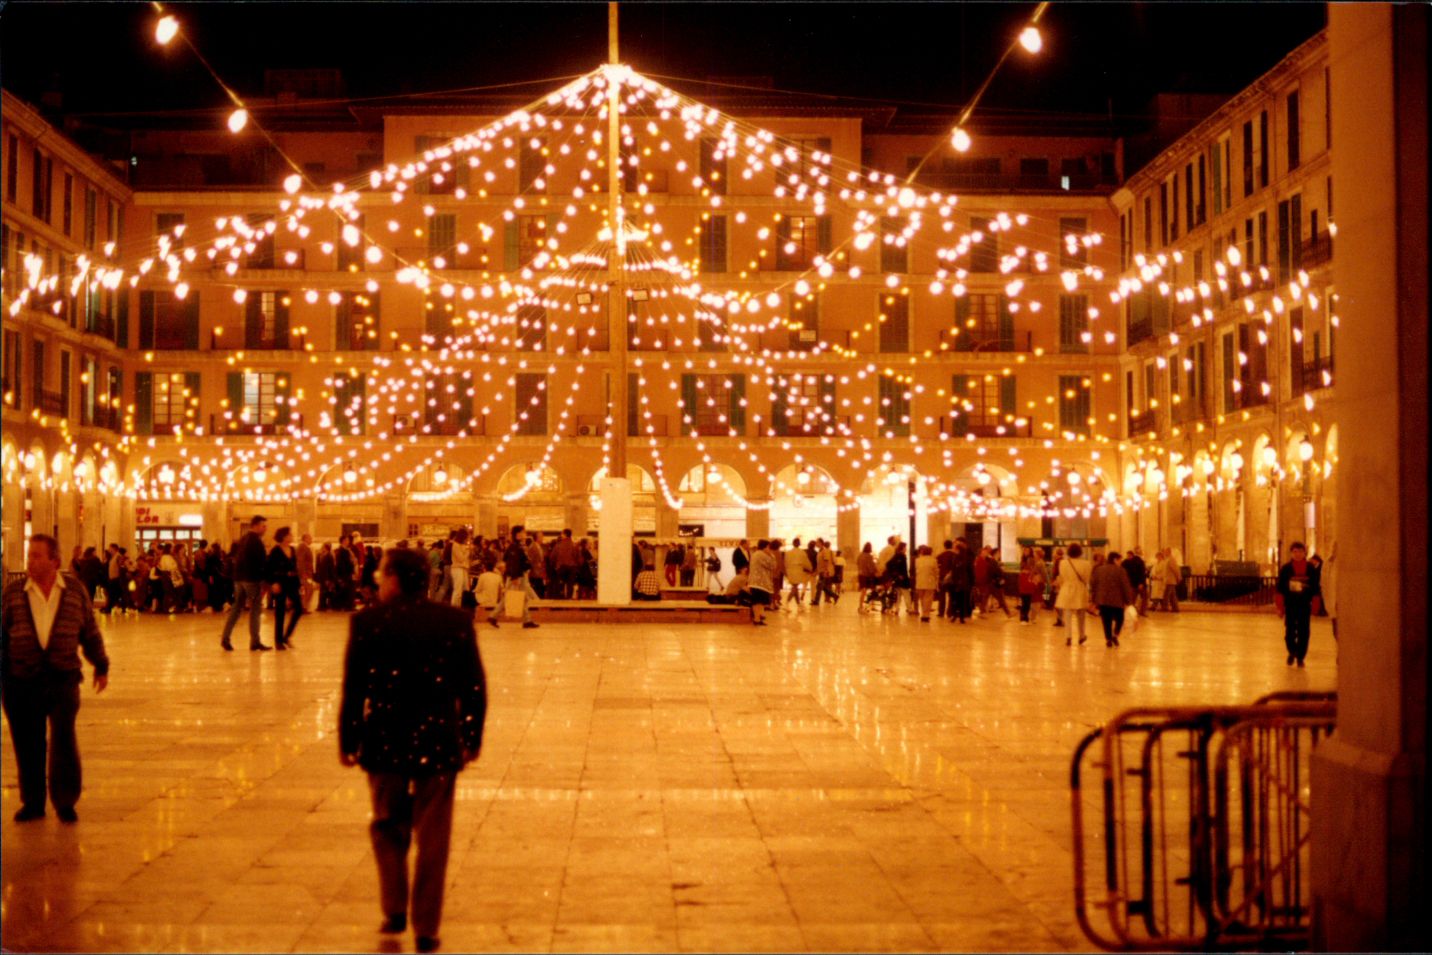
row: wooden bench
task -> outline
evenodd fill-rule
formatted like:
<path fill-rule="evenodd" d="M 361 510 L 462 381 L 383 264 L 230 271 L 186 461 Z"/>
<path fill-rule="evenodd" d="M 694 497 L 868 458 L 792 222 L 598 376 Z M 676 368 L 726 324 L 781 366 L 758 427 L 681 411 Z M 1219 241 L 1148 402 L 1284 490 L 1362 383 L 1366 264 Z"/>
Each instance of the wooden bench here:
<path fill-rule="evenodd" d="M 707 595 L 710 591 L 704 587 L 675 587 L 663 586 L 660 590 L 661 601 L 673 601 L 704 602 Z"/>
<path fill-rule="evenodd" d="M 604 605 L 596 601 L 554 601 L 536 600 L 531 605 L 532 619 L 538 623 L 740 623 L 749 621 L 749 609 L 734 605 L 710 604 L 703 601 L 685 600 L 637 601 L 625 606 Z"/>

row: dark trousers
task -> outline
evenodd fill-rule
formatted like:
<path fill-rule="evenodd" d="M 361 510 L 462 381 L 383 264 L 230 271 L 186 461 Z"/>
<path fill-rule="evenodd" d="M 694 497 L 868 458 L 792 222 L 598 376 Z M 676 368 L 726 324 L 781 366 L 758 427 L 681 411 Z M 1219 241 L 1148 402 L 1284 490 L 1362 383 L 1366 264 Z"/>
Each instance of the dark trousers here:
<path fill-rule="evenodd" d="M 1112 643 L 1121 634 L 1124 618 L 1124 608 L 1113 606 L 1099 605 L 1099 611 L 1106 641 Z"/>
<path fill-rule="evenodd" d="M 1019 596 L 1019 608 L 1020 620 L 1028 623 L 1034 594 L 1022 592 Z"/>
<path fill-rule="evenodd" d="M 257 581 L 236 581 L 234 602 L 226 619 L 221 643 L 229 644 L 231 634 L 241 614 L 247 608 L 249 615 L 250 646 L 255 647 L 261 645 L 260 630 L 260 622 L 263 599 L 263 584 Z"/>
<path fill-rule="evenodd" d="M 123 608 L 129 606 L 127 582 L 124 578 L 109 578 L 105 585 L 107 601 L 106 613 L 110 614 L 116 609 Z"/>
<path fill-rule="evenodd" d="M 947 605 L 949 609 L 948 615 L 951 620 L 957 619 L 962 622 L 970 618 L 971 606 L 971 590 L 951 588 L 948 593 Z"/>
<path fill-rule="evenodd" d="M 409 914 L 416 936 L 438 937 L 449 851 L 456 774 L 413 778 L 393 773 L 369 773 L 373 815 L 370 833 L 378 870 L 383 915 Z M 415 835 L 417 846 L 410 903 L 407 854 Z"/>
<path fill-rule="evenodd" d="M 51 801 L 57 809 L 69 809 L 75 805 L 81 793 L 81 766 L 75 731 L 76 716 L 80 705 L 80 683 L 70 674 L 47 673 L 33 679 L 5 679 L 3 686 L 3 708 L 9 723 L 18 771 L 21 800 L 24 807 L 42 809 L 45 803 L 47 783 L 46 760 L 48 750 L 48 788 Z"/>
<path fill-rule="evenodd" d="M 1284 622 L 1285 626 L 1285 641 L 1288 655 L 1299 661 L 1303 661 L 1307 655 L 1310 639 L 1311 608 L 1297 608 L 1289 606 L 1285 612 Z"/>
<path fill-rule="evenodd" d="M 274 619 L 274 645 L 287 645 L 299 620 L 305 614 L 299 588 L 296 583 L 293 587 L 283 587 L 280 593 L 273 596 Z M 290 613 L 286 632 L 284 626 L 286 613 Z"/>

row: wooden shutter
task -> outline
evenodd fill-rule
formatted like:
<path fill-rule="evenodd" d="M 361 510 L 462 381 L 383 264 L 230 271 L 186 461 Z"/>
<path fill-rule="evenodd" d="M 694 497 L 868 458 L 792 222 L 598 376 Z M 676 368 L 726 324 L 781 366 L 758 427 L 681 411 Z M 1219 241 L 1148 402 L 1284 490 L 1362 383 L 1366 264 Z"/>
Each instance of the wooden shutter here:
<path fill-rule="evenodd" d="M 682 375 L 681 392 L 684 415 L 690 418 L 690 424 L 685 426 L 684 433 L 689 435 L 696 433 L 696 421 L 698 410 L 698 402 L 696 382 L 696 376 L 691 374 Z"/>
<path fill-rule="evenodd" d="M 197 290 L 183 301 L 183 318 L 185 326 L 185 346 L 187 350 L 195 351 L 199 349 L 200 313 L 200 297 Z"/>
<path fill-rule="evenodd" d="M 226 387 L 229 410 L 231 415 L 231 427 L 233 422 L 237 422 L 244 407 L 244 377 L 242 372 L 232 372 L 227 374 L 227 383 Z"/>
<path fill-rule="evenodd" d="M 202 424 L 200 416 L 201 407 L 200 403 L 201 393 L 201 375 L 197 372 L 186 372 L 184 378 L 184 387 L 187 393 L 185 397 L 186 411 L 193 408 L 192 423 L 198 425 Z"/>
<path fill-rule="evenodd" d="M 817 217 L 818 248 L 822 255 L 827 255 L 831 252 L 833 244 L 832 239 L 832 217 L 828 214 Z"/>
<path fill-rule="evenodd" d="M 519 233 L 517 220 L 515 219 L 506 223 L 504 233 L 504 270 L 508 272 L 516 272 L 519 267 Z"/>
<path fill-rule="evenodd" d="M 1003 376 L 1000 380 L 1000 412 L 1005 415 L 1013 415 L 1017 413 L 1016 389 L 1016 380 L 1014 376 Z"/>
<path fill-rule="evenodd" d="M 951 425 L 950 434 L 955 437 L 963 437 L 968 433 L 970 413 L 964 408 L 964 401 L 969 397 L 969 387 L 972 377 L 964 374 L 953 374 L 951 381 L 951 392 L 952 396 L 951 409 Z"/>
<path fill-rule="evenodd" d="M 292 420 L 290 400 L 291 394 L 291 375 L 286 372 L 277 372 L 275 376 L 276 413 L 275 426 L 279 428 L 287 427 Z"/>
<path fill-rule="evenodd" d="M 148 435 L 153 433 L 152 378 L 152 372 L 138 372 L 135 376 L 135 388 L 136 434 L 143 435 Z"/>
<path fill-rule="evenodd" d="M 280 290 L 275 292 L 275 309 L 274 340 L 271 346 L 277 349 L 287 349 L 291 348 L 290 329 L 290 307 L 288 303 L 289 290 Z"/>
<path fill-rule="evenodd" d="M 969 293 L 955 299 L 955 324 L 957 332 L 955 339 L 955 351 L 966 352 L 973 350 L 974 338 L 972 331 L 967 324 L 970 314 L 970 304 Z"/>
<path fill-rule="evenodd" d="M 999 350 L 1005 352 L 1014 351 L 1014 318 L 1011 310 L 1009 297 L 1001 293 L 1000 300 L 1000 310 L 998 318 L 999 344 Z"/>
<path fill-rule="evenodd" d="M 256 291 L 250 291 L 245 301 L 245 332 L 244 339 L 246 348 L 253 349 L 259 348 L 263 340 L 262 333 L 262 292 Z"/>

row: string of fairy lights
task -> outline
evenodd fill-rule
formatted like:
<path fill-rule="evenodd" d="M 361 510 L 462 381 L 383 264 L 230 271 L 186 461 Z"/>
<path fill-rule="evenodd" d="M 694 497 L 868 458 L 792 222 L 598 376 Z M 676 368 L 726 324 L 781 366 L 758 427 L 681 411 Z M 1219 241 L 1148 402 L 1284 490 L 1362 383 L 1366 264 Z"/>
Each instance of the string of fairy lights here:
<path fill-rule="evenodd" d="M 1192 328 L 1212 321 L 1225 299 L 1269 284 L 1268 267 L 1246 268 L 1233 244 L 1209 281 L 1173 282 L 1182 253 L 1134 256 L 1132 268 L 1111 280 L 1092 259 L 1105 238 L 1098 231 L 1064 232 L 1058 221 L 993 209 L 961 229 L 958 196 L 916 186 L 919 162 L 904 180 L 842 160 L 825 142 L 786 138 L 703 104 L 625 66 L 601 67 L 404 163 L 390 163 L 325 187 L 311 181 L 193 46 L 174 17 L 155 3 L 160 44 L 182 37 L 232 101 L 229 131 L 258 130 L 291 167 L 271 216 L 232 215 L 174 226 L 141 249 L 107 242 L 100 257 L 75 256 L 72 269 L 46 274 L 41 256 L 24 255 L 22 283 L 5 307 L 13 314 L 122 290 L 165 291 L 182 303 L 202 288 L 228 289 L 235 307 L 247 307 L 258 260 L 301 271 L 310 247 L 350 260 L 348 274 L 331 288 L 305 277 L 282 304 L 346 308 L 363 355 L 322 355 L 303 324 L 290 325 L 310 365 L 332 362 L 313 418 L 291 413 L 312 404 L 302 389 L 274 398 L 287 424 L 260 422 L 227 402 L 208 435 L 186 389 L 184 422 L 162 436 L 138 434 L 131 404 L 118 448 L 96 445 L 102 463 L 74 483 L 146 500 L 299 499 L 357 503 L 406 489 L 419 474 L 431 478 L 424 500 L 441 501 L 467 493 L 520 446 L 527 476 L 500 499 L 519 502 L 540 486 L 575 414 L 588 363 L 601 360 L 610 327 L 626 324 L 636 377 L 637 439 L 646 442 L 656 488 L 669 508 L 683 504 L 666 471 L 658 409 L 672 408 L 708 479 L 746 509 L 769 509 L 774 496 L 828 493 L 839 510 L 854 509 L 876 474 L 918 476 L 929 509 L 986 518 L 1106 515 L 1236 479 L 1245 463 L 1237 448 L 1217 468 L 1168 451 L 1168 473 L 1145 457 L 1157 452 L 1094 429 L 1085 435 L 1034 415 L 1059 403 L 1055 393 L 1002 412 L 995 438 L 1028 432 L 1027 442 L 954 436 L 943 424 L 980 408 L 969 396 L 921 384 L 921 366 L 971 332 L 952 317 L 938 347 L 900 356 L 861 351 L 917 293 L 930 302 L 996 293 L 1009 314 L 1041 315 L 1046 292 L 1106 294 L 1112 308 L 1148 291 L 1192 309 Z M 621 111 L 625 270 L 634 280 L 625 318 L 605 315 L 606 274 L 617 248 L 603 195 L 606 112 L 613 83 Z M 876 292 L 881 307 L 842 343 L 815 334 L 800 347 L 765 348 L 763 338 L 802 335 L 827 290 L 844 287 Z M 417 350 L 388 332 L 393 351 L 382 351 L 376 304 L 389 268 L 392 285 L 421 295 L 427 329 Z M 1260 310 L 1251 295 L 1241 299 L 1261 342 L 1290 302 L 1316 311 L 1323 305 L 1304 270 Z M 753 408 L 734 386 L 740 376 L 770 401 L 771 419 L 752 413 L 759 438 L 779 438 L 779 469 L 731 418 Z M 771 498 L 751 499 L 725 479 L 722 468 L 740 457 L 771 483 Z M 800 414 L 802 435 L 833 451 L 846 470 L 816 467 L 777 414 Z M 1090 303 L 1078 334 L 1083 347 L 1118 345 L 1118 332 Z M 1071 452 L 1091 463 L 1051 462 L 1038 482 L 1021 478 L 1031 448 Z M 725 253 L 752 248 L 752 258 L 711 272 L 707 237 L 719 221 Z M 1101 459 L 1127 449 L 1138 461 L 1121 488 L 1103 478 Z M 519 439 L 527 417 L 557 408 L 541 449 Z M 1042 3 L 1008 49 L 1039 52 Z M 973 142 L 965 127 L 988 79 L 957 120 L 948 146 L 963 153 Z M 13 454 L 5 462 L 5 479 L 61 469 Z M 487 436 L 484 422 L 512 394 L 516 411 L 505 433 Z M 1265 447 L 1255 463 L 1259 483 L 1285 476 L 1279 455 Z M 969 378 L 971 388 L 1014 374 L 1026 355 Z M 477 437 L 496 438 L 475 465 L 453 461 Z M 946 414 L 911 420 L 910 402 L 932 396 Z M 1303 443 L 1290 466 L 1328 470 Z M 603 416 L 603 474 L 609 461 L 613 412 Z M 538 376 L 524 407 L 515 403 L 522 375 Z M 230 425 L 257 431 L 256 441 L 230 444 Z M 941 427 L 938 443 L 917 438 L 915 424 Z M 872 401 L 868 385 L 879 380 L 900 389 Z M 67 420 L 56 420 L 73 458 L 80 456 Z M 965 476 L 947 480 L 969 451 L 977 460 Z M 235 349 L 226 362 L 250 374 L 245 350 Z M 1180 332 L 1168 331 L 1158 344 L 1177 353 Z M 905 269 L 886 271 L 885 253 L 904 258 Z M 168 373 L 155 375 L 157 388 L 182 387 Z M 925 276 L 914 270 L 916 255 L 935 263 Z M 225 348 L 222 326 L 214 325 L 211 348 Z M 140 464 L 121 476 L 118 454 Z M 427 239 L 420 252 L 400 243 Z"/>

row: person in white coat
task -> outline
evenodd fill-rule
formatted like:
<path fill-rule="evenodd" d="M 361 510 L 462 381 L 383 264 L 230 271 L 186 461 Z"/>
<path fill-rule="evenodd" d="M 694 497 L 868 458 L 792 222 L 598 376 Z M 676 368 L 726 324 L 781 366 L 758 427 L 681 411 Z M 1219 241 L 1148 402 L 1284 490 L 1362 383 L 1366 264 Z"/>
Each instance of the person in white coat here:
<path fill-rule="evenodd" d="M 1055 606 L 1064 612 L 1064 619 L 1071 632 L 1066 641 L 1066 646 L 1072 646 L 1074 641 L 1073 630 L 1077 628 L 1079 645 L 1084 644 L 1087 639 L 1085 628 L 1087 609 L 1090 602 L 1089 586 L 1092 574 L 1092 562 L 1083 557 L 1083 547 L 1077 542 L 1070 545 L 1064 559 L 1060 564 L 1058 593 Z"/>
<path fill-rule="evenodd" d="M 804 588 L 811 582 L 814 569 L 811 565 L 809 556 L 800 539 L 795 538 L 790 549 L 785 552 L 784 568 L 786 580 L 791 585 L 786 601 L 787 607 L 794 601 L 797 611 L 803 609 Z"/>

